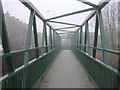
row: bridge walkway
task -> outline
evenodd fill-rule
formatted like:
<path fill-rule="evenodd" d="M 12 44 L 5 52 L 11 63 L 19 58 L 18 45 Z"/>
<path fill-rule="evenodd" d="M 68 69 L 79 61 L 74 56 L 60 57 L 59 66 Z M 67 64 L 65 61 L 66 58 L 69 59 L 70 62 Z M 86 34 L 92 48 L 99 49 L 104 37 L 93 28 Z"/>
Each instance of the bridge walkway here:
<path fill-rule="evenodd" d="M 93 88 L 95 87 L 92 82 L 87 75 L 86 71 L 83 69 L 80 63 L 77 59 L 72 52 L 73 51 L 67 50 L 62 50 L 53 62 L 47 72 L 43 79 L 37 86 L 39 88 Z"/>

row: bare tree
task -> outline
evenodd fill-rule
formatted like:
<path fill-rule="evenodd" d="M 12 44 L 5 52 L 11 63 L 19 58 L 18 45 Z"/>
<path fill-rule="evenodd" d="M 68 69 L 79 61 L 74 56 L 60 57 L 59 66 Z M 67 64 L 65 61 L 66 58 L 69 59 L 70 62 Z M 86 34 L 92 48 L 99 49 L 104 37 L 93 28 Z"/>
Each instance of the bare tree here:
<path fill-rule="evenodd" d="M 118 48 L 118 2 L 111 2 L 103 9 L 103 13 L 101 14 L 103 14 L 103 18 L 105 30 L 106 33 L 104 34 L 106 35 L 107 43 L 109 47 L 110 48 L 114 50 L 117 50 Z"/>

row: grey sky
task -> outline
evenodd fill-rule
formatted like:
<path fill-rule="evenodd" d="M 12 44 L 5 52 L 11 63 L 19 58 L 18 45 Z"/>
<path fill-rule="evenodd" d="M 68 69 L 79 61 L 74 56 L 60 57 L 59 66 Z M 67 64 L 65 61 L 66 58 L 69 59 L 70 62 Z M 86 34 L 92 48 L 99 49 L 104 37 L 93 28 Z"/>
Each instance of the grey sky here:
<path fill-rule="evenodd" d="M 31 1 L 34 5 L 46 19 L 52 17 L 68 13 L 81 10 L 88 8 L 89 8 L 91 7 L 87 5 L 80 2 L 76 0 L 28 0 Z M 30 11 L 23 5 L 18 1 L 14 0 L 2 0 L 3 2 L 4 12 L 8 11 L 11 15 L 17 17 L 15 18 L 19 18 L 22 21 L 26 23 L 28 23 L 29 19 Z M 58 19 L 54 19 L 56 20 L 59 21 L 57 20 L 64 22 L 62 21 L 76 24 L 81 24 L 84 19 L 85 19 L 87 15 L 88 16 L 90 12 L 93 12 L 91 11 L 83 13 L 80 14 L 74 15 L 71 16 Z M 56 24 L 50 23 L 54 26 L 53 27 L 55 26 L 55 28 L 64 27 L 69 26 L 67 25 Z M 95 4 L 97 4 L 102 0 L 87 0 Z M 37 23 L 41 28 L 42 26 L 43 25 L 39 23 L 43 23 L 41 21 L 37 19 L 38 22 Z M 74 29 L 70 29 L 68 30 L 72 30 Z M 114 0 L 116 1 L 118 0 Z"/>
<path fill-rule="evenodd" d="M 49 18 L 54 16 L 61 15 L 63 14 L 72 12 L 80 10 L 91 7 L 89 6 L 84 4 L 76 0 L 28 0 L 31 1 L 40 12 L 45 18 Z M 17 17 L 25 22 L 29 20 L 25 19 L 27 18 L 22 16 L 23 15 L 27 16 L 29 15 L 29 11 L 25 9 L 26 8 L 19 3 L 21 2 L 14 0 L 2 0 L 3 2 L 3 4 L 5 12 L 7 11 L 11 12 L 9 13 Z M 89 0 L 96 4 L 99 4 L 97 3 L 101 0 Z M 87 15 L 87 13 L 84 14 Z M 65 19 L 60 19 L 63 20 Z M 82 14 L 81 16 L 83 16 Z M 67 18 L 69 18 L 68 16 Z"/>

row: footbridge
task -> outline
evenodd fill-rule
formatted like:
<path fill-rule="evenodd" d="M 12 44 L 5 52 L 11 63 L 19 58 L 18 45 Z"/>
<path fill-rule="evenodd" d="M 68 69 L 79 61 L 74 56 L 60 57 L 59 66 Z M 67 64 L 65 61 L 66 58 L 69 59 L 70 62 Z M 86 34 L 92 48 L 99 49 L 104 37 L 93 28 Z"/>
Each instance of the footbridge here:
<path fill-rule="evenodd" d="M 78 0 L 78 3 L 82 3 L 87 5 L 91 7 L 89 8 L 88 8 L 74 12 L 46 19 L 46 18 L 42 16 L 39 10 L 29 1 L 23 0 L 19 0 L 19 2 L 25 6 L 30 10 L 30 14 L 27 33 L 26 37 L 25 48 L 20 50 L 14 51 L 11 50 L 10 43 L 10 39 L 8 35 L 6 22 L 2 3 L 0 0 L 0 32 L 3 49 L 3 53 L 0 55 L 1 59 L 1 61 L 5 62 L 7 73 L 1 75 L 0 80 L 1 89 L 2 88 L 57 88 L 120 88 L 120 52 L 116 50 L 111 50 L 107 48 L 108 45 L 106 39 L 104 20 L 103 15 L 101 10 L 107 5 L 108 5 L 111 0 L 106 0 L 102 1 L 97 5 L 91 2 L 84 0 Z M 88 11 L 92 11 L 81 24 L 76 24 L 58 21 L 56 21 L 56 19 L 65 17 L 77 14 L 81 14 L 85 12 L 90 12 Z M 39 40 L 37 32 L 37 22 L 36 17 L 37 17 L 43 22 L 43 26 L 42 37 L 41 36 L 42 43 L 40 48 L 38 44 Z M 68 40 L 70 45 L 67 49 L 65 47 L 63 48 L 62 42 L 65 38 L 61 35 L 66 33 L 65 30 L 69 30 L 70 29 L 75 30 L 70 32 L 71 34 L 72 32 L 71 37 L 67 37 L 66 41 L 64 43 Z M 95 17 L 94 21 L 95 23 L 93 32 L 94 36 L 92 40 L 91 41 L 90 29 L 91 25 L 90 27 L 89 21 L 94 17 Z M 115 55 L 116 57 L 117 55 L 117 62 L 116 66 L 111 66 L 110 63 L 110 59 L 108 55 L 113 55 L 113 59 Z M 50 24 L 50 23 L 66 25 L 70 25 L 69 27 L 65 27 L 55 28 L 53 24 Z M 18 59 L 22 57 L 23 64 L 16 68 L 15 69 L 15 65 L 19 62 Z M 31 48 L 31 44 L 32 34 L 34 37 L 34 47 Z M 98 37 L 101 42 L 101 47 L 98 47 Z M 97 57 L 100 53 L 102 57 L 102 59 Z M 65 33 L 60 33 L 57 31 L 62 31 Z M 17 56 L 17 59 L 12 57 Z M 4 73 L 4 69 L 3 67 L 2 72 Z M 73 29 L 77 27 L 77 30 Z M 22 14 L 21 12 L 21 15 L 23 18 Z M 91 42 L 93 42 L 92 44 L 91 46 Z M 18 55 L 23 54 L 20 56 Z M 30 52 L 35 52 L 33 53 Z"/>

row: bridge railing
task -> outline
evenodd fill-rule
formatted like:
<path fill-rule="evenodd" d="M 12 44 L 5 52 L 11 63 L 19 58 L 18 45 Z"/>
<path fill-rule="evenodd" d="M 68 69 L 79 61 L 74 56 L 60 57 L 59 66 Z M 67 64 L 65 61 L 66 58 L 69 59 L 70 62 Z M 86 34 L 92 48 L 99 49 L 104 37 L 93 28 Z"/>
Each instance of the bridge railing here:
<path fill-rule="evenodd" d="M 120 52 L 118 51 L 111 50 L 107 49 L 107 45 L 106 41 L 104 28 L 102 14 L 101 9 L 106 6 L 109 2 L 110 0 L 105 1 L 107 2 L 103 2 L 99 4 L 95 11 L 92 12 L 86 19 L 82 24 L 81 26 L 75 33 L 71 39 L 72 49 L 75 54 L 79 59 L 85 69 L 88 73 L 89 76 L 98 88 L 120 88 L 120 66 L 119 68 L 120 60 Z M 90 44 L 90 35 L 89 26 L 89 22 L 95 15 L 96 17 L 94 31 L 94 42 L 92 47 Z M 118 59 L 118 68 L 115 69 L 109 65 L 108 53 L 110 53 L 114 55 L 117 55 Z M 103 56 L 103 63 L 102 61 L 97 59 L 96 55 L 98 51 L 101 51 Z M 98 42 L 98 33 L 100 29 L 101 43 L 102 48 L 98 48 L 97 46 Z M 85 28 L 84 37 L 83 39 L 83 28 L 85 24 Z M 81 0 L 78 0 L 84 3 L 92 5 L 89 3 L 85 2 Z M 84 44 L 83 42 L 84 40 Z"/>
<path fill-rule="evenodd" d="M 0 27 L 2 27 L 2 35 L 0 35 L 2 39 L 2 42 L 4 53 L 3 55 L 0 55 L 0 58 L 2 58 L 2 60 L 5 60 L 8 71 L 7 75 L 6 73 L 2 76 L 0 78 L 0 85 L 2 85 L 2 88 L 31 88 L 37 85 L 37 82 L 41 79 L 47 68 L 50 64 L 54 58 L 57 54 L 60 49 L 61 38 L 60 37 L 56 31 L 45 21 L 45 19 L 33 5 L 33 4 L 29 2 L 25 2 L 24 0 L 20 0 L 20 2 L 26 6 L 31 12 L 30 13 L 29 21 L 28 30 L 26 38 L 27 38 L 26 41 L 25 49 L 17 51 L 12 52 L 10 48 L 9 40 L 6 26 L 6 22 L 5 21 L 3 9 L 1 1 L 0 2 L 0 20 L 2 20 L 2 23 L 0 23 Z M 42 47 L 40 47 L 38 46 L 38 42 L 36 20 L 35 16 L 38 16 L 43 22 L 43 26 L 42 43 Z M 18 63 L 21 61 L 17 62 L 17 58 L 15 64 L 13 61 L 13 55 L 24 54 L 23 57 L 23 65 L 17 68 L 14 67 L 16 63 Z M 34 36 L 34 42 L 35 46 L 34 48 L 30 48 L 31 39 L 32 35 L 32 32 Z M 48 37 L 47 33 L 48 33 L 46 29 L 47 25 L 49 28 L 49 37 Z M 31 53 L 33 56 L 33 51 L 35 56 L 31 58 L 33 59 L 29 61 Z M 33 27 L 33 32 L 32 31 L 32 25 Z M 47 39 L 48 40 L 49 39 L 49 43 L 48 43 Z M 53 35 L 52 33 L 53 31 Z M 4 73 L 4 70 L 3 71 Z"/>

